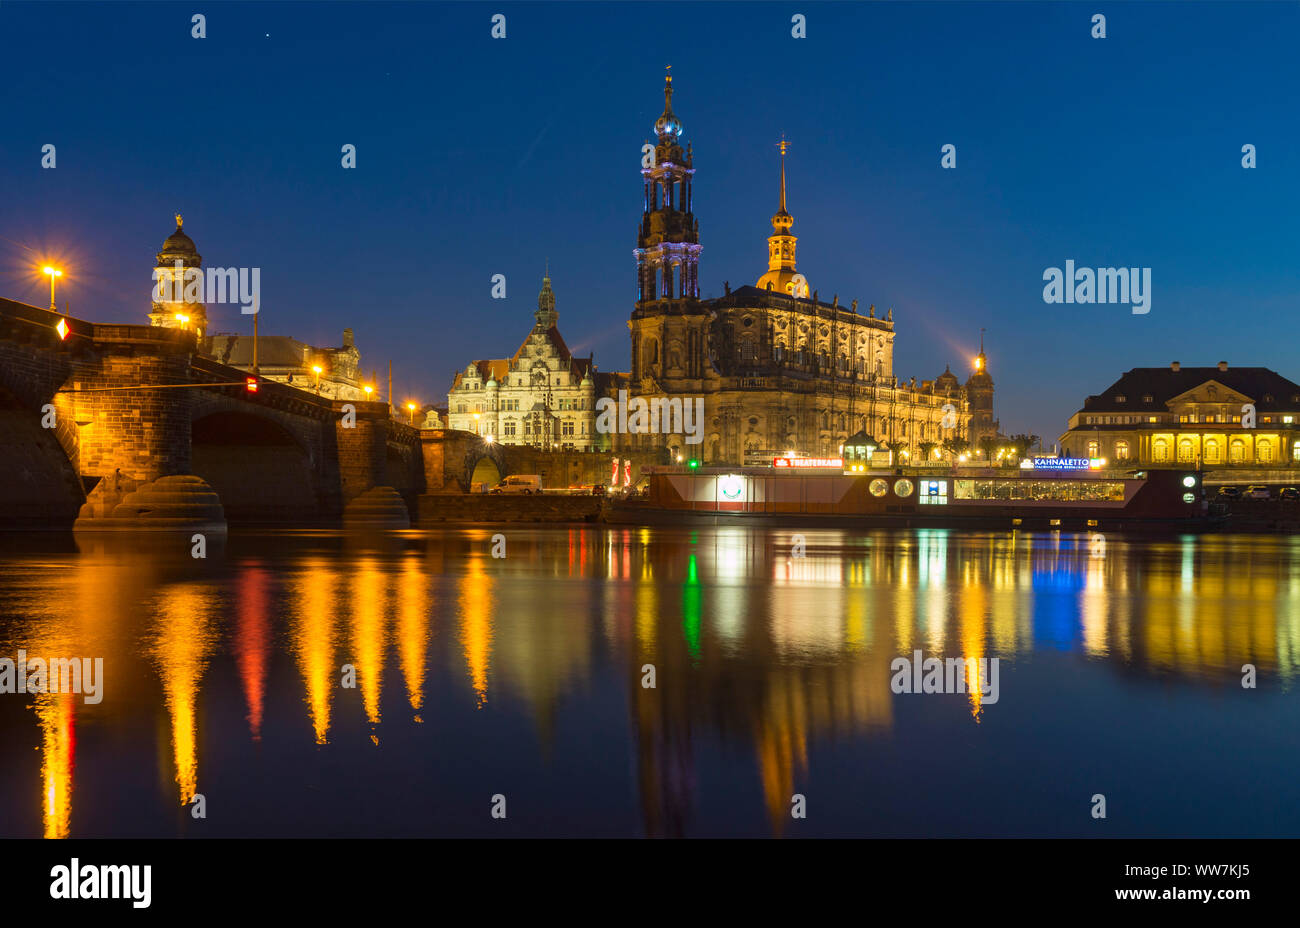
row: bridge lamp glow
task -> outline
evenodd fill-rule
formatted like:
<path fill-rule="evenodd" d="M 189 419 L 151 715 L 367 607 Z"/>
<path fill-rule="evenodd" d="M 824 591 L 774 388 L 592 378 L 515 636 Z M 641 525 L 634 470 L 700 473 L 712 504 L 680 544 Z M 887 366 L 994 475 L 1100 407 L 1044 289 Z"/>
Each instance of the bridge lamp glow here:
<path fill-rule="evenodd" d="M 416 409 L 416 404 L 413 402 L 407 402 L 406 407 L 410 416 L 410 422 L 413 426 L 414 417 L 414 413 Z"/>
<path fill-rule="evenodd" d="M 51 299 L 50 310 L 54 312 L 56 308 L 55 291 L 55 286 L 56 278 L 63 276 L 63 271 L 47 265 L 42 268 L 42 272 L 50 277 Z"/>
<path fill-rule="evenodd" d="M 374 390 L 374 387 L 368 384 L 362 386 L 362 388 L 368 401 Z"/>

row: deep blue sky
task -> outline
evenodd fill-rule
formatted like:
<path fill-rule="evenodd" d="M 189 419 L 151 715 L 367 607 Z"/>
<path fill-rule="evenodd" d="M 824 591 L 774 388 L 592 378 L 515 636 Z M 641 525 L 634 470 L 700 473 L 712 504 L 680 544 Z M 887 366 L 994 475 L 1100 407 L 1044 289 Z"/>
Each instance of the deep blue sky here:
<path fill-rule="evenodd" d="M 147 321 L 153 260 L 179 209 L 208 266 L 261 266 L 265 332 L 332 346 L 353 326 L 366 370 L 394 361 L 396 396 L 444 403 L 453 371 L 473 358 L 509 356 L 530 328 L 544 262 L 549 257 L 563 333 L 576 354 L 594 351 L 601 370 L 626 370 L 640 201 L 639 150 L 662 106 L 663 65 L 673 64 L 676 110 L 694 147 L 703 294 L 754 281 L 764 270 L 777 180 L 776 139 L 790 138 L 789 191 L 802 271 L 823 297 L 896 308 L 896 373 L 930 379 L 949 363 L 964 377 L 983 326 L 1003 428 L 1056 438 L 1082 400 L 1131 367 L 1169 363 L 1264 365 L 1297 380 L 1300 192 L 1300 4 L 810 3 L 272 4 L 0 4 L 0 37 L 8 57 L 0 111 L 0 295 L 42 304 L 49 290 L 28 268 L 47 253 L 66 261 L 72 314 L 99 321 Z M 1153 309 L 1044 304 L 1042 271 L 1072 258 L 1081 266 L 1135 265 L 1153 268 Z M 209 307 L 212 331 L 252 331 L 235 307 Z M 1091 13 L 1108 15 L 1108 39 L 1089 38 Z M 489 299 L 492 274 L 508 275 L 508 300 Z M 808 15 L 808 39 L 790 38 L 791 13 Z M 507 14 L 508 39 L 490 39 L 490 15 Z M 941 144 L 958 146 L 957 170 L 939 168 Z M 208 38 L 191 39 L 191 13 L 207 14 Z M 342 144 L 358 145 L 358 169 L 340 168 Z M 40 147 L 57 144 L 58 168 L 40 169 Z M 1242 144 L 1257 145 L 1259 168 L 1241 169 Z"/>

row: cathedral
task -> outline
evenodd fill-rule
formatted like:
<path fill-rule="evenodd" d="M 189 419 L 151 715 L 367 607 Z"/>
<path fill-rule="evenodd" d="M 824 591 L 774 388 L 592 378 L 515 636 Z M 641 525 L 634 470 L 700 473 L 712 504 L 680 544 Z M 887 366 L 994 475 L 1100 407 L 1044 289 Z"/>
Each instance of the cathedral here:
<path fill-rule="evenodd" d="M 683 124 L 672 109 L 672 75 L 666 77 L 664 111 L 655 123 L 654 161 L 643 169 L 643 208 L 634 255 L 637 269 L 637 300 L 631 316 L 631 391 L 650 400 L 704 397 L 706 415 L 703 445 L 685 446 L 678 435 L 634 435 L 622 439 L 641 450 L 666 443 L 674 455 L 684 454 L 708 464 L 763 464 L 791 452 L 801 456 L 835 457 L 849 440 L 891 452 L 893 461 L 919 463 L 978 439 L 977 431 L 992 429 L 992 385 L 982 347 L 975 373 L 964 388 L 950 371 L 931 381 L 900 380 L 893 370 L 894 311 L 878 315 L 874 306 L 860 313 L 856 299 L 845 307 L 836 295 L 827 303 L 797 269 L 794 218 L 787 206 L 785 143 L 781 144 L 779 194 L 768 243 L 767 268 L 751 286 L 725 287 L 723 297 L 701 299 L 698 270 L 701 246 L 693 202 L 695 171 L 691 146 L 682 147 Z"/>

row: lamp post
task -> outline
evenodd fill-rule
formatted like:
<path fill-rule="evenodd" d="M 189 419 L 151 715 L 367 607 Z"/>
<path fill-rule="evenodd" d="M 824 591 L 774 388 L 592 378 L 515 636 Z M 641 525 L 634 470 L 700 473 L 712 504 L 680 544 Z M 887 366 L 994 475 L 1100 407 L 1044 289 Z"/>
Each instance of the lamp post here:
<path fill-rule="evenodd" d="M 61 277 L 63 273 L 61 270 L 48 266 L 44 266 L 42 272 L 50 277 L 50 288 L 51 296 L 50 311 L 57 312 L 56 306 L 55 291 L 56 278 Z"/>
<path fill-rule="evenodd" d="M 416 408 L 416 404 L 413 402 L 408 402 L 406 406 L 408 410 L 410 423 L 413 427 L 414 421 L 414 415 Z"/>
<path fill-rule="evenodd" d="M 321 391 L 320 379 L 323 372 L 322 366 L 315 365 L 311 368 L 315 375 L 316 381 L 316 391 L 319 396 Z"/>
<path fill-rule="evenodd" d="M 479 421 L 480 419 L 480 413 L 476 412 L 472 415 L 475 421 L 475 430 L 476 434 L 481 434 L 480 431 Z"/>

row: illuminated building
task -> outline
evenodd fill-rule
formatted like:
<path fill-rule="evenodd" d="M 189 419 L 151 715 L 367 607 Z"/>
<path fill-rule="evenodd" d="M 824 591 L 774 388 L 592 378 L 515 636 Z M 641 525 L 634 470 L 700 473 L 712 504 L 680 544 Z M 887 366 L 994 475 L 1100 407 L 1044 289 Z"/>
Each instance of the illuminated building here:
<path fill-rule="evenodd" d="M 1202 465 L 1211 468 L 1231 465 L 1276 466 L 1300 462 L 1300 386 L 1266 368 L 1230 368 L 1225 361 L 1214 367 L 1183 367 L 1176 361 L 1167 368 L 1134 368 L 1101 393 L 1086 398 L 1083 408 L 1070 417 L 1068 429 L 1060 438 L 1062 454 L 1105 458 L 1117 463 Z M 1253 408 L 1254 424 L 1249 417 Z"/>
<path fill-rule="evenodd" d="M 682 123 L 672 109 L 672 76 L 665 82 L 665 109 L 654 125 L 657 141 L 652 165 L 643 168 L 643 209 L 636 250 L 638 298 L 631 316 L 631 392 L 648 399 L 704 397 L 706 414 L 702 449 L 685 446 L 681 436 L 637 435 L 628 440 L 643 451 L 666 444 L 674 456 L 685 451 L 707 463 L 761 463 L 790 451 L 809 456 L 835 455 L 851 434 L 864 431 L 891 449 L 916 459 L 925 446 L 969 439 L 970 409 L 956 378 L 900 382 L 893 369 L 894 311 L 878 316 L 874 306 L 860 314 L 856 300 L 844 307 L 837 296 L 825 303 L 797 269 L 794 218 L 787 207 L 786 143 L 782 141 L 778 205 L 768 243 L 768 266 L 752 286 L 729 287 L 721 298 L 701 299 L 699 284 L 699 224 L 693 210 L 695 172 L 692 148 L 681 148 Z M 987 380 L 990 417 L 992 380 Z"/>
<path fill-rule="evenodd" d="M 201 257 L 192 239 L 182 231 L 183 216 L 176 214 L 176 230 L 164 241 L 162 249 L 156 256 L 157 263 L 154 275 L 155 296 L 161 294 L 167 296 L 185 295 L 185 276 L 191 268 L 201 270 Z M 206 309 L 203 301 L 183 300 L 154 300 L 149 316 L 151 325 L 170 328 L 189 328 L 202 337 L 207 329 Z M 181 265 L 178 272 L 177 261 Z"/>
<path fill-rule="evenodd" d="M 596 400 L 611 393 L 615 377 L 597 372 L 593 359 L 573 357 L 560 334 L 551 279 L 546 275 L 539 295 L 534 327 L 512 358 L 474 361 L 457 373 L 448 396 L 448 427 L 471 432 L 507 445 L 528 445 L 547 450 L 592 450 L 609 447 L 610 436 L 596 434 Z"/>

